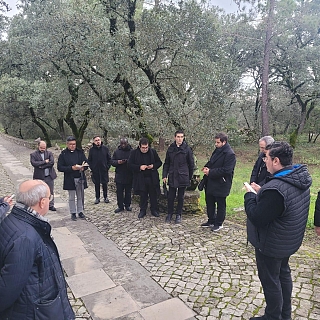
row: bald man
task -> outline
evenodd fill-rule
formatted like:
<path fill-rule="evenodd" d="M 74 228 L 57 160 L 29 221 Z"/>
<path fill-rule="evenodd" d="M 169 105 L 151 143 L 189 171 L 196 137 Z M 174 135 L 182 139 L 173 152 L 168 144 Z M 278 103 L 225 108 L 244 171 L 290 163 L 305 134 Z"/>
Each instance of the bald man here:
<path fill-rule="evenodd" d="M 50 189 L 50 192 L 52 196 L 52 200 L 50 202 L 49 206 L 49 210 L 56 211 L 56 209 L 54 206 L 54 180 L 57 176 L 56 172 L 54 168 L 54 158 L 53 153 L 47 150 L 47 146 L 45 141 L 38 141 L 38 150 L 30 154 L 30 160 L 31 164 L 34 168 L 33 179 L 38 179 L 42 180 L 47 183 Z"/>
<path fill-rule="evenodd" d="M 39 319 L 53 320 L 62 319 L 76 319 L 68 299 L 65 280 L 57 248 L 51 236 L 51 227 L 44 216 L 49 211 L 49 203 L 52 196 L 49 187 L 41 180 L 28 180 L 20 184 L 17 191 L 15 204 L 10 214 L 0 223 L 0 319 L 30 320 Z"/>

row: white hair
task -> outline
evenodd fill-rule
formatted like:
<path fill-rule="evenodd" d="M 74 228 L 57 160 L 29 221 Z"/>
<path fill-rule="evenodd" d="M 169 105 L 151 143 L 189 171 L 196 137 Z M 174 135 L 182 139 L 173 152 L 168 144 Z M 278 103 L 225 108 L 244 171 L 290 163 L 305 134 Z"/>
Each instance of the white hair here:
<path fill-rule="evenodd" d="M 25 205 L 29 207 L 31 207 L 37 204 L 42 199 L 46 197 L 47 197 L 48 192 L 48 188 L 45 183 L 41 183 L 34 186 L 28 190 L 24 192 L 23 193 L 20 189 L 20 185 L 19 184 L 16 197 L 16 201 Z"/>
<path fill-rule="evenodd" d="M 261 138 L 260 137 L 259 142 L 263 141 L 266 143 L 266 147 L 267 146 L 273 143 L 274 142 L 274 138 L 271 136 L 265 136 Z"/>

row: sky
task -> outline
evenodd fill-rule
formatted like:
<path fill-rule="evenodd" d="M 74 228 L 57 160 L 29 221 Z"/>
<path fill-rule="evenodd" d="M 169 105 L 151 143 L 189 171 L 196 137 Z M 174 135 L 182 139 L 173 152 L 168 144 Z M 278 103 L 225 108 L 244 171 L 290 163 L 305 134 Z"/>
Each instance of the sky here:
<path fill-rule="evenodd" d="M 237 10 L 237 5 L 232 1 L 234 0 L 210 0 L 210 3 L 223 9 L 227 12 L 225 13 L 235 13 Z M 12 10 L 6 14 L 11 17 L 18 12 L 16 5 L 18 1 L 19 0 L 4 0 L 8 3 Z"/>

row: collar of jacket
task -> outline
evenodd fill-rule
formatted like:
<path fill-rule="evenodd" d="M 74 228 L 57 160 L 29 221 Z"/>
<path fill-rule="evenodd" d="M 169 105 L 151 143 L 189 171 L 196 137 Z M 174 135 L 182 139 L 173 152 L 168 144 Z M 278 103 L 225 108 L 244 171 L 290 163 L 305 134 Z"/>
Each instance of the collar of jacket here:
<path fill-rule="evenodd" d="M 101 149 L 102 145 L 103 147 L 103 143 L 101 140 L 101 144 L 99 148 L 96 144 L 95 145 L 93 142 L 92 147 L 97 149 Z"/>
<path fill-rule="evenodd" d="M 22 204 L 19 205 L 15 205 L 12 210 L 11 213 L 15 216 L 20 220 L 22 220 L 28 223 L 41 232 L 46 235 L 50 235 L 51 231 L 51 227 L 49 223 L 46 221 L 38 218 L 30 212 L 33 210 Z"/>
<path fill-rule="evenodd" d="M 187 144 L 184 140 L 180 146 L 179 148 L 174 140 L 174 142 L 169 146 L 168 151 L 171 152 L 182 150 L 186 150 L 187 146 Z"/>

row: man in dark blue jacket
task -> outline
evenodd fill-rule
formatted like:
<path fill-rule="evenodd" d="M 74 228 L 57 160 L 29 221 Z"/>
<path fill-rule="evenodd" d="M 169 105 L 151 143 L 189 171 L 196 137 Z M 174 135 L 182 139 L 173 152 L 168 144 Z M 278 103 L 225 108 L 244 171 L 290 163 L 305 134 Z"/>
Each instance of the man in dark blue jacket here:
<path fill-rule="evenodd" d="M 75 319 L 67 294 L 66 284 L 57 248 L 51 237 L 51 227 L 44 216 L 49 211 L 49 202 L 51 198 L 50 189 L 42 180 L 30 180 L 22 183 L 19 187 L 16 197 L 16 204 L 9 215 L 0 223 L 0 319 L 25 320 L 32 320 L 36 319 L 43 320 L 70 320 Z"/>
<path fill-rule="evenodd" d="M 132 211 L 131 204 L 132 175 L 132 171 L 128 166 L 128 159 L 130 155 L 132 148 L 128 142 L 127 138 L 120 138 L 120 144 L 116 150 L 115 150 L 111 160 L 111 164 L 115 167 L 115 177 L 116 187 L 117 201 L 118 207 L 115 211 L 115 213 L 123 212 L 124 208 L 128 211 Z"/>
<path fill-rule="evenodd" d="M 95 196 L 96 198 L 94 203 L 97 204 L 100 202 L 100 184 L 102 185 L 104 201 L 105 203 L 109 203 L 108 194 L 109 171 L 111 164 L 111 156 L 108 147 L 104 145 L 101 140 L 100 136 L 95 136 L 93 139 L 93 143 L 92 147 L 89 151 L 88 161 L 90 168 L 92 171 L 92 179 L 95 186 Z"/>
<path fill-rule="evenodd" d="M 174 210 L 174 201 L 177 193 L 177 203 L 175 223 L 181 223 L 181 217 L 183 206 L 186 187 L 190 186 L 190 180 L 192 179 L 194 168 L 194 158 L 191 149 L 184 140 L 184 132 L 180 130 L 175 132 L 175 140 L 169 147 L 166 154 L 165 162 L 163 168 L 162 178 L 164 183 L 168 183 L 169 187 L 168 198 L 168 213 L 165 221 L 170 224 Z"/>
<path fill-rule="evenodd" d="M 207 162 L 202 170 L 206 180 L 205 191 L 207 210 L 208 221 L 200 225 L 203 227 L 211 227 L 211 231 L 219 231 L 223 226 L 226 214 L 226 198 L 229 194 L 231 189 L 235 165 L 236 165 L 236 157 L 234 152 L 228 142 L 228 136 L 224 133 L 220 132 L 215 137 L 215 149 L 212 154 L 210 160 Z"/>
<path fill-rule="evenodd" d="M 248 239 L 255 248 L 256 262 L 259 276 L 263 289 L 266 302 L 265 315 L 251 318 L 249 320 L 291 320 L 291 300 L 292 286 L 291 271 L 288 263 L 290 256 L 298 250 L 302 242 L 308 217 L 310 201 L 310 187 L 312 182 L 311 177 L 305 165 L 292 165 L 293 150 L 287 142 L 275 142 L 271 145 L 267 146 L 265 160 L 267 169 L 272 175 L 262 187 L 255 183 L 250 184 L 257 193 L 252 192 L 246 187 L 248 192 L 244 195 L 244 201 L 247 218 L 247 227 Z"/>

